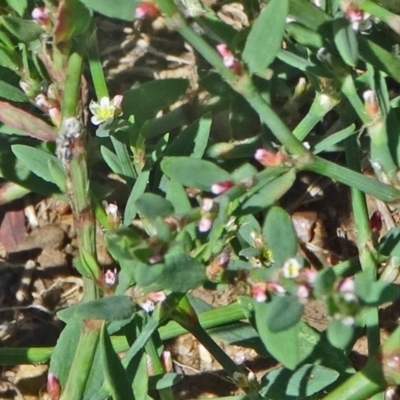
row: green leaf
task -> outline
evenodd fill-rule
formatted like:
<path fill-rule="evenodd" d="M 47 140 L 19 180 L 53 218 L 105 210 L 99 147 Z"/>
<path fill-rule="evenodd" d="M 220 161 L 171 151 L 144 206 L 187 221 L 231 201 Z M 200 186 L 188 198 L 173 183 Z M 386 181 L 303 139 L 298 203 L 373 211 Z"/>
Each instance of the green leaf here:
<path fill-rule="evenodd" d="M 330 135 L 324 138 L 314 145 L 313 152 L 315 155 L 324 151 L 332 151 L 333 146 L 349 137 L 355 133 L 355 125 L 353 124 L 346 128 Z"/>
<path fill-rule="evenodd" d="M 17 72 L 19 69 L 22 63 L 18 53 L 16 51 L 5 46 L 0 43 L 0 66 L 4 68 L 7 68 L 13 71 Z"/>
<path fill-rule="evenodd" d="M 125 92 L 122 104 L 122 110 L 127 117 L 133 115 L 135 116 L 135 126 L 141 126 L 146 121 L 155 117 L 158 111 L 174 103 L 184 94 L 188 87 L 188 81 L 184 79 L 165 79 L 161 80 L 155 80 L 142 84 L 137 88 Z M 115 7 L 115 4 L 110 4 L 111 7 Z"/>
<path fill-rule="evenodd" d="M 60 383 L 61 387 L 65 387 L 77 346 L 83 326 L 82 319 L 73 314 L 62 331 L 57 341 L 57 344 L 52 353 L 50 361 L 49 372 L 54 373 Z"/>
<path fill-rule="evenodd" d="M 106 1 L 90 0 L 80 0 L 85 6 L 97 12 L 110 18 L 115 18 L 127 21 L 133 21 L 136 7 L 137 3 L 135 1 L 119 0 L 115 0 L 111 2 Z"/>
<path fill-rule="evenodd" d="M 175 373 L 168 373 L 163 374 L 159 375 L 151 376 L 149 378 L 149 390 L 160 390 L 168 388 L 180 382 L 183 378 L 183 376 Z"/>
<path fill-rule="evenodd" d="M 85 249 L 83 247 L 80 251 L 79 255 L 83 271 L 80 271 L 82 275 L 88 277 L 92 279 L 99 279 L 100 277 L 100 268 L 94 256 L 89 252 Z"/>
<path fill-rule="evenodd" d="M 114 400 L 121 400 L 132 399 L 133 397 L 132 389 L 129 383 L 124 369 L 118 356 L 114 350 L 111 341 L 104 324 L 103 324 L 100 337 L 99 347 L 101 359 L 101 364 L 103 369 L 105 380 L 104 385 Z"/>
<path fill-rule="evenodd" d="M 350 66 L 355 67 L 357 63 L 359 58 L 357 37 L 348 19 L 344 17 L 334 18 L 332 24 L 334 37 L 334 41 L 337 49 L 344 62 Z"/>
<path fill-rule="evenodd" d="M 327 337 L 330 343 L 336 348 L 344 350 L 351 342 L 353 338 L 354 334 L 354 327 L 346 325 L 339 319 L 333 319 L 329 324 L 327 331 Z"/>
<path fill-rule="evenodd" d="M 191 209 L 191 205 L 185 190 L 183 186 L 178 182 L 174 180 L 170 180 L 168 183 L 166 197 L 172 204 L 176 213 L 181 214 L 188 213 Z"/>
<path fill-rule="evenodd" d="M 282 174 L 282 170 L 280 168 L 274 172 L 275 168 L 271 168 L 268 175 L 263 179 L 243 196 L 239 199 L 240 203 L 238 209 L 234 212 L 240 215 L 253 214 L 256 212 L 266 209 L 278 200 L 288 191 L 295 181 L 296 173 L 294 170 L 290 170 Z"/>
<path fill-rule="evenodd" d="M 386 256 L 396 257 L 400 256 L 400 227 L 395 227 L 390 230 L 380 241 L 376 249 L 382 254 Z"/>
<path fill-rule="evenodd" d="M 11 146 L 13 152 L 18 159 L 31 171 L 36 175 L 41 178 L 48 182 L 55 183 L 52 175 L 49 169 L 49 161 L 57 165 L 60 165 L 60 161 L 53 155 L 43 150 L 36 148 L 32 146 L 22 145 L 17 144 Z"/>
<path fill-rule="evenodd" d="M 268 327 L 270 331 L 275 333 L 283 331 L 290 328 L 299 322 L 302 316 L 304 308 L 304 305 L 299 302 L 296 296 L 290 295 L 286 295 L 281 297 L 276 295 L 272 300 L 270 304 L 267 320 Z"/>
<path fill-rule="evenodd" d="M 6 3 L 17 12 L 20 17 L 23 17 L 25 12 L 26 12 L 28 5 L 28 0 L 6 0 Z"/>
<path fill-rule="evenodd" d="M 299 323 L 284 331 L 280 332 L 273 332 L 269 329 L 268 320 L 268 316 L 270 305 L 266 303 L 256 303 L 254 307 L 255 309 L 255 314 L 256 326 L 261 339 L 267 350 L 276 360 L 280 362 L 286 367 L 294 370 L 301 360 L 299 345 Z"/>
<path fill-rule="evenodd" d="M 0 81 L 0 98 L 2 98 L 15 102 L 28 102 L 28 99 L 24 92 L 22 91 L 18 88 L 6 82 L 2 81 Z"/>
<path fill-rule="evenodd" d="M 174 179 L 185 186 L 196 188 L 202 190 L 209 191 L 212 185 L 219 182 L 230 180 L 230 174 L 213 163 L 208 161 L 186 157 L 166 157 L 161 163 L 161 169 L 169 178 Z"/>
<path fill-rule="evenodd" d="M 261 73 L 272 63 L 281 47 L 289 6 L 289 0 L 271 0 L 258 17 L 253 25 L 247 40 L 242 56 L 249 69 L 252 74 L 257 73 Z"/>
<path fill-rule="evenodd" d="M 136 201 L 138 200 L 141 195 L 145 192 L 147 185 L 149 177 L 150 171 L 142 171 L 139 175 L 134 185 L 127 201 L 126 207 L 125 207 L 123 223 L 126 226 L 130 225 L 132 221 L 135 217 L 137 213 Z"/>
<path fill-rule="evenodd" d="M 62 192 L 65 192 L 66 172 L 60 161 L 57 158 L 57 161 L 53 159 L 48 159 L 47 164 L 48 164 L 48 168 L 53 182 L 57 185 Z"/>
<path fill-rule="evenodd" d="M 122 296 L 115 296 L 107 297 L 79 304 L 76 308 L 75 315 L 85 319 L 97 319 L 109 321 L 120 320 L 127 319 L 131 317 L 135 310 L 135 303 L 132 302 L 128 296 L 120 295 Z"/>
<path fill-rule="evenodd" d="M 297 252 L 297 236 L 290 216 L 286 211 L 279 207 L 276 206 L 269 209 L 263 227 L 263 235 L 266 241 L 268 248 L 272 251 L 272 255 L 274 262 L 277 266 L 281 266 L 287 260 L 295 256 Z"/>
<path fill-rule="evenodd" d="M 114 173 L 118 175 L 124 176 L 123 169 L 120 161 L 116 154 L 111 151 L 111 150 L 104 146 L 101 146 L 100 149 L 103 158 L 107 164 Z"/>
<path fill-rule="evenodd" d="M 0 23 L 12 34 L 22 42 L 27 43 L 35 40 L 40 38 L 41 34 L 43 33 L 42 29 L 36 22 L 32 21 L 25 20 L 21 18 L 13 16 L 2 16 L 0 19 Z"/>
<path fill-rule="evenodd" d="M 140 196 L 138 200 L 136 200 L 135 205 L 139 213 L 147 218 L 152 219 L 159 217 L 166 217 L 172 214 L 174 211 L 172 204 L 169 201 L 162 197 L 152 193 L 145 193 Z"/>
<path fill-rule="evenodd" d="M 164 156 L 191 156 L 194 158 L 202 158 L 208 143 L 208 142 L 212 120 L 211 115 L 209 113 L 204 116 L 190 125 L 179 134 L 165 150 Z"/>
<path fill-rule="evenodd" d="M 122 259 L 130 260 L 134 257 L 133 248 L 142 242 L 142 237 L 134 230 L 126 227 L 115 230 L 111 230 L 107 232 L 104 237 L 105 242 L 107 249 L 115 260 L 124 260 Z"/>
<path fill-rule="evenodd" d="M 378 306 L 388 302 L 392 302 L 399 298 L 400 294 L 400 288 L 398 285 L 387 282 L 381 281 L 376 281 L 372 279 L 368 273 L 364 272 L 356 275 L 355 278 L 355 292 L 358 297 L 364 305 L 373 306 Z"/>
<path fill-rule="evenodd" d="M 87 31 L 91 21 L 91 12 L 84 6 L 80 0 L 70 0 L 59 3 L 55 17 L 53 33 L 55 42 L 58 43 L 65 43 L 69 41 L 75 36 L 82 35 Z"/>
<path fill-rule="evenodd" d="M 267 398 L 271 400 L 288 400 L 299 399 L 310 396 L 322 390 L 329 385 L 337 380 L 339 373 L 332 369 L 317 365 L 305 364 L 294 372 L 287 369 L 281 368 L 269 372 L 261 378 L 261 387 L 260 394 L 263 398 Z"/>
<path fill-rule="evenodd" d="M 47 124 L 42 120 L 23 110 L 18 108 L 7 102 L 0 101 L 0 121 L 9 126 L 18 129 L 28 135 L 37 139 L 47 141 L 55 141 L 57 136 L 55 128 Z"/>

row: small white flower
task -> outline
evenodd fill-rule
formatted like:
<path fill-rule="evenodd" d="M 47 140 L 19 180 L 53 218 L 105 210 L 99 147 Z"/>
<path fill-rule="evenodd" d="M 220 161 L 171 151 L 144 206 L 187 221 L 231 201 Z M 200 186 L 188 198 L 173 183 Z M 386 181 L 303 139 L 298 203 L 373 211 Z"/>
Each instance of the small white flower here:
<path fill-rule="evenodd" d="M 91 122 L 95 125 L 99 125 L 105 122 L 113 120 L 115 116 L 121 115 L 121 111 L 120 106 L 122 99 L 122 95 L 117 95 L 111 100 L 107 97 L 102 97 L 99 103 L 92 100 L 89 105 L 89 109 L 93 115 L 91 118 Z"/>
<path fill-rule="evenodd" d="M 287 278 L 297 278 L 299 275 L 301 268 L 302 268 L 300 264 L 297 259 L 293 258 L 291 258 L 286 261 L 282 267 L 282 272 L 284 277 Z"/>

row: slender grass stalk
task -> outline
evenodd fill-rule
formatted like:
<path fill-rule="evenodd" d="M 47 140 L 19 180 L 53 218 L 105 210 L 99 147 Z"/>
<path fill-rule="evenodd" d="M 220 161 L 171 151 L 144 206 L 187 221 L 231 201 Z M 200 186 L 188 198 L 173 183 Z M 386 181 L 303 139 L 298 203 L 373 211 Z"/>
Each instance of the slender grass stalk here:
<path fill-rule="evenodd" d="M 83 331 L 80 337 L 77 348 L 71 367 L 67 382 L 62 395 L 61 400 L 79 400 L 83 398 L 83 396 L 86 384 L 93 361 L 100 336 L 101 327 L 104 322 L 96 320 L 86 320 L 84 322 Z"/>
<path fill-rule="evenodd" d="M 359 251 L 359 255 L 361 267 L 373 280 L 377 280 L 377 255 L 373 248 L 373 240 L 369 222 L 369 218 L 368 213 L 365 194 L 352 187 L 350 189 L 353 214 L 357 233 L 357 246 Z M 375 307 L 364 311 L 364 318 L 367 330 L 368 352 L 370 357 L 377 353 L 380 345 L 379 320 L 378 309 Z M 346 163 L 349 169 L 360 171 L 361 167 L 359 158 L 358 149 L 355 137 L 350 137 L 345 142 Z"/>
<path fill-rule="evenodd" d="M 311 131 L 317 123 L 321 121 L 327 113 L 333 109 L 338 103 L 338 99 L 334 98 L 334 97 L 324 93 L 317 93 L 313 102 L 308 112 L 296 127 L 293 131 L 293 135 L 302 142 Z"/>
<path fill-rule="evenodd" d="M 50 358 L 53 349 L 52 347 L 36 348 L 0 348 L 0 365 L 37 364 L 48 362 Z M 205 329 L 209 329 L 236 322 L 244 318 L 242 307 L 236 302 L 229 305 L 203 312 L 198 315 L 200 325 Z M 189 332 L 174 321 L 170 321 L 166 325 L 159 328 L 161 340 L 168 340 Z M 111 340 L 114 348 L 117 353 L 127 351 L 130 346 L 124 336 L 112 336 Z"/>

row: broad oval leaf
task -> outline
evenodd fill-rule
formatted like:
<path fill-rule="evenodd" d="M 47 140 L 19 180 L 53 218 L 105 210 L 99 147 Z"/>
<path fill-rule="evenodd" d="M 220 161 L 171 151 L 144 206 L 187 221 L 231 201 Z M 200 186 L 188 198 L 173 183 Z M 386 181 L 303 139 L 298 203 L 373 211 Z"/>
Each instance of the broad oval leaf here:
<path fill-rule="evenodd" d="M 76 308 L 74 315 L 78 316 L 84 319 L 97 319 L 109 321 L 122 320 L 129 318 L 135 310 L 135 303 L 132 302 L 128 296 L 120 295 L 122 296 L 115 296 L 107 297 L 79 304 Z"/>
<path fill-rule="evenodd" d="M 297 252 L 297 245 L 298 247 L 297 236 L 290 216 L 286 211 L 279 207 L 275 206 L 275 207 L 270 208 L 266 217 L 263 228 L 263 235 L 269 248 L 272 252 L 273 259 L 276 265 L 281 266 L 288 259 L 295 256 Z"/>
<path fill-rule="evenodd" d="M 300 348 L 299 323 L 284 331 L 280 332 L 273 332 L 269 329 L 268 322 L 268 314 L 270 305 L 267 303 L 255 303 L 255 316 L 256 326 L 261 339 L 267 350 L 276 360 L 280 362 L 286 367 L 294 370 L 301 360 Z"/>
<path fill-rule="evenodd" d="M 14 16 L 4 16 L 0 18 L 0 23 L 11 33 L 23 42 L 27 43 L 35 40 L 39 38 L 43 32 L 42 29 L 36 22 L 27 20 Z"/>
<path fill-rule="evenodd" d="M 189 187 L 197 188 L 201 190 L 209 191 L 211 187 L 214 183 L 231 180 L 230 174 L 212 162 L 188 157 L 167 157 L 161 163 L 161 169 L 168 177 L 174 179 L 183 185 Z"/>
<path fill-rule="evenodd" d="M 85 0 L 80 0 L 85 6 L 99 13 L 108 17 L 113 18 L 121 19 L 127 21 L 133 21 L 137 2 L 129 0 L 115 0 L 111 1 Z"/>
<path fill-rule="evenodd" d="M 329 385 L 337 380 L 339 376 L 339 372 L 323 366 L 310 364 L 304 364 L 294 372 L 287 369 L 281 368 L 271 371 L 264 375 L 261 380 L 261 388 L 260 393 L 263 397 L 272 400 L 289 400 L 298 399 L 310 396 L 322 390 Z"/>
<path fill-rule="evenodd" d="M 280 332 L 290 328 L 299 322 L 303 313 L 304 305 L 300 303 L 296 297 L 292 295 L 287 295 L 282 297 L 276 295 L 271 301 L 267 318 L 267 323 L 269 328 L 271 332 Z"/>
<path fill-rule="evenodd" d="M 272 63 L 281 47 L 282 40 L 285 28 L 287 15 L 289 8 L 289 0 L 271 0 L 261 13 L 254 24 L 247 39 L 245 47 L 242 56 L 251 73 L 261 73 Z"/>
<path fill-rule="evenodd" d="M 355 329 L 354 326 L 349 326 L 344 324 L 341 320 L 337 319 L 333 319 L 329 324 L 327 331 L 327 337 L 330 343 L 336 348 L 341 349 L 345 349 L 351 342 L 355 333 Z"/>
<path fill-rule="evenodd" d="M 162 197 L 152 193 L 144 193 L 135 203 L 136 208 L 139 213 L 147 218 L 152 219 L 159 217 L 166 217 L 174 212 L 174 209 L 171 203 L 166 199 Z"/>
<path fill-rule="evenodd" d="M 28 99 L 24 92 L 18 88 L 6 82 L 2 81 L 0 81 L 0 98 L 2 98 L 15 102 L 28 102 Z"/>

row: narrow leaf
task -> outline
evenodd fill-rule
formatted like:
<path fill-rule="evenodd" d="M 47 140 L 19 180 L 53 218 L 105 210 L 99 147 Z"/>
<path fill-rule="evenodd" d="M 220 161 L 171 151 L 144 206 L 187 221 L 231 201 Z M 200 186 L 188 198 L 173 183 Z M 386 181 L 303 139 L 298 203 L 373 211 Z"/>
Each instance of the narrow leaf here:
<path fill-rule="evenodd" d="M 56 132 L 54 128 L 47 124 L 42 120 L 25 111 L 14 106 L 7 102 L 0 101 L 0 121 L 9 126 L 20 130 L 29 136 L 46 141 L 56 141 Z"/>
<path fill-rule="evenodd" d="M 139 175 L 133 187 L 126 204 L 124 215 L 124 225 L 126 226 L 130 225 L 130 224 L 135 217 L 137 212 L 136 202 L 139 198 L 145 191 L 147 186 L 150 171 L 142 171 Z"/>
<path fill-rule="evenodd" d="M 243 54 L 243 59 L 247 65 L 251 73 L 261 73 L 272 63 L 281 47 L 289 6 L 289 0 L 271 0 L 261 13 L 254 24 L 247 39 Z"/>

